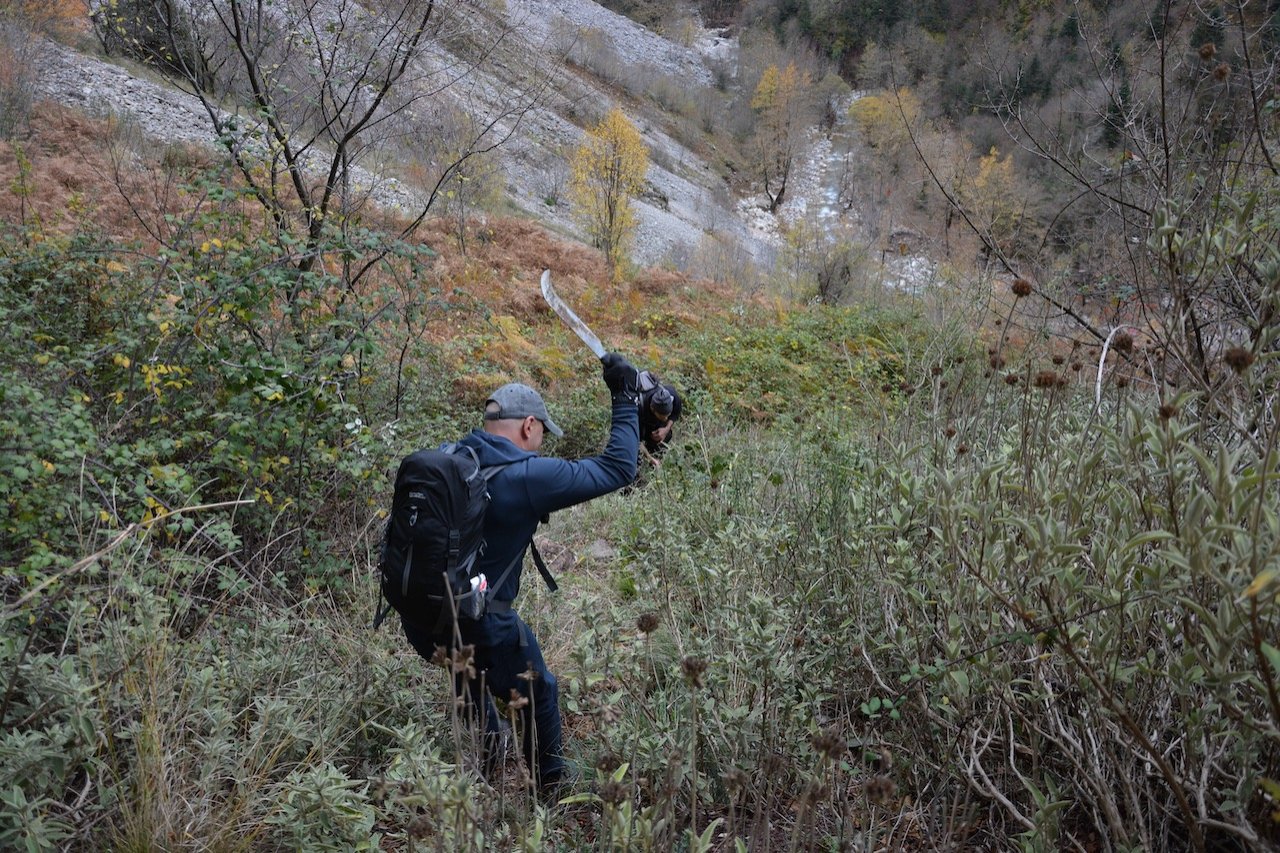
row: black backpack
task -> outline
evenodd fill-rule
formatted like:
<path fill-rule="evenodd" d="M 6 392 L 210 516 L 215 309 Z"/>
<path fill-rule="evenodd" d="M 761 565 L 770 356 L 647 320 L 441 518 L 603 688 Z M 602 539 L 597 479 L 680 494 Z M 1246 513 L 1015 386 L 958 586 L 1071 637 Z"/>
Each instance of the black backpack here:
<path fill-rule="evenodd" d="M 637 375 L 637 390 L 641 396 L 642 400 L 649 396 L 656 390 L 660 383 L 658 377 L 649 370 L 642 370 Z"/>
<path fill-rule="evenodd" d="M 477 560 L 484 547 L 483 532 L 485 514 L 490 501 L 488 482 L 508 465 L 482 467 L 472 448 L 452 443 L 440 449 L 419 450 L 403 459 L 396 474 L 391 511 L 384 531 L 379 563 L 381 593 L 388 605 L 378 610 L 372 627 L 378 628 L 392 607 L 411 623 L 442 634 L 459 619 L 475 620 L 504 602 L 494 602 L 493 596 L 523 559 L 523 548 L 494 581 L 476 571 Z M 536 565 L 553 592 L 557 587 L 535 546 L 530 544 Z"/>
<path fill-rule="evenodd" d="M 485 613 L 493 594 L 524 555 L 520 554 L 495 582 L 474 572 L 483 544 L 484 517 L 489 503 L 488 481 L 507 466 L 481 467 L 473 449 L 455 444 L 439 449 L 420 450 L 404 458 L 397 471 L 390 514 L 384 531 L 379 567 L 382 594 L 389 605 L 409 621 L 422 627 L 441 629 L 452 625 L 455 618 L 479 619 Z M 375 617 L 374 628 L 380 625 L 388 611 L 384 606 Z"/>

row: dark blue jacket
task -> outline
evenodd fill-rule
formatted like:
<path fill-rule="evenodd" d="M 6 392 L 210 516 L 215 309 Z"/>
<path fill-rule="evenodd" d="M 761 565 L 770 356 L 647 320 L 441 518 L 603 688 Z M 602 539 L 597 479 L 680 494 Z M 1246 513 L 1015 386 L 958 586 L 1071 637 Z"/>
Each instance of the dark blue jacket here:
<path fill-rule="evenodd" d="M 608 493 L 631 483 L 635 476 L 639 441 L 637 405 L 621 401 L 613 403 L 611 431 L 607 445 L 600 455 L 575 461 L 546 457 L 519 448 L 508 439 L 476 429 L 458 442 L 475 450 L 481 466 L 508 465 L 488 482 L 491 501 L 485 517 L 485 548 L 477 566 L 493 584 L 505 569 L 528 548 L 539 521 L 546 515 Z M 470 638 L 464 630 L 464 642 L 496 642 L 496 636 L 514 629 L 515 613 L 487 613 Z M 495 600 L 513 602 L 519 592 L 522 568 L 519 563 L 494 595 Z"/>

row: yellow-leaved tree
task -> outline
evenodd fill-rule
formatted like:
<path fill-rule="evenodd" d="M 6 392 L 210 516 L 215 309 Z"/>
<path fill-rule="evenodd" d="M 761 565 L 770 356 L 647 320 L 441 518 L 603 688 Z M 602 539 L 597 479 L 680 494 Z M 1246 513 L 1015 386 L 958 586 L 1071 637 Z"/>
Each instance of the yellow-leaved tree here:
<path fill-rule="evenodd" d="M 913 154 L 911 133 L 916 129 L 923 111 L 920 99 L 911 89 L 903 87 L 898 90 L 869 95 L 856 99 L 849 108 L 849 114 L 861 132 L 868 145 L 882 153 L 888 160 L 895 173 L 900 169 L 902 161 Z"/>
<path fill-rule="evenodd" d="M 615 281 L 621 277 L 626 246 L 634 233 L 636 222 L 631 201 L 642 189 L 648 166 L 648 151 L 635 127 L 616 106 L 596 125 L 588 129 L 585 140 L 575 151 L 571 160 L 570 197 L 578 216 L 595 246 L 603 250 Z"/>
<path fill-rule="evenodd" d="M 803 141 L 812 108 L 812 82 L 808 73 L 798 70 L 793 62 L 780 70 L 776 64 L 766 68 L 754 92 L 750 105 L 757 117 L 758 123 L 751 147 L 751 155 L 767 199 L 767 210 L 774 214 L 783 202 L 795 157 Z"/>
<path fill-rule="evenodd" d="M 1017 173 L 1011 153 L 1001 157 L 997 148 L 992 147 L 986 155 L 980 158 L 976 173 L 961 188 L 957 199 L 969 210 L 973 225 L 994 245 L 1009 254 L 1014 254 L 1027 226 L 1025 219 L 1026 193 Z"/>

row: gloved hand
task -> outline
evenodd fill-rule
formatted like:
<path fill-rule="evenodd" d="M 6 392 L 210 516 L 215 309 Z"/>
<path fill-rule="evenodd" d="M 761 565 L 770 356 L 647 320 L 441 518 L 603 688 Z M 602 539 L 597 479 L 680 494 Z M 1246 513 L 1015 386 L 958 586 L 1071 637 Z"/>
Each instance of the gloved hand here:
<path fill-rule="evenodd" d="M 601 359 L 603 367 L 603 378 L 613 397 L 624 396 L 634 402 L 638 400 L 638 370 L 619 354 L 610 352 Z"/>

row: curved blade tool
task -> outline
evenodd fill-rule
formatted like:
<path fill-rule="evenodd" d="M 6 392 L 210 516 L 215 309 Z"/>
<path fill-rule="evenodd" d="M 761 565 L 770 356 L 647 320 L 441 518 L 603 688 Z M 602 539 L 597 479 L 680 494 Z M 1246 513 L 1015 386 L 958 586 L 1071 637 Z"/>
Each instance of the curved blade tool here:
<path fill-rule="evenodd" d="M 545 269 L 541 277 L 541 292 L 546 302 L 565 323 L 591 350 L 599 358 L 603 358 L 606 352 L 599 339 L 571 308 L 561 300 L 551 284 L 550 271 Z"/>

